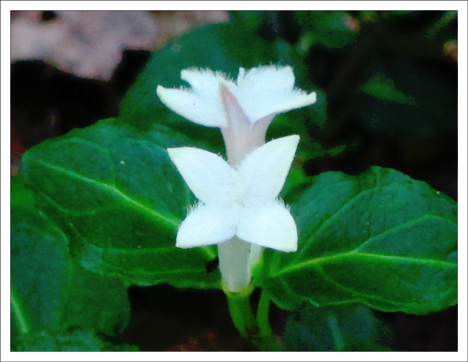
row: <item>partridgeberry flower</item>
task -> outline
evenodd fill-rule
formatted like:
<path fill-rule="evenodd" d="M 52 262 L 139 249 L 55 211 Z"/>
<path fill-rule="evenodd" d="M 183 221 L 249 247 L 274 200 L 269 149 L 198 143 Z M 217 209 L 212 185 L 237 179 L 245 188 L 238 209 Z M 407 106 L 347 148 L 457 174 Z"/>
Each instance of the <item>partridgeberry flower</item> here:
<path fill-rule="evenodd" d="M 186 248 L 223 243 L 235 236 L 247 242 L 287 252 L 297 251 L 297 234 L 294 220 L 284 204 L 276 199 L 283 186 L 293 160 L 299 137 L 294 135 L 271 141 L 253 151 L 235 169 L 219 156 L 201 149 L 186 147 L 168 149 L 169 156 L 196 197 L 201 201 L 188 215 L 181 225 L 177 235 L 176 246 Z"/>
<path fill-rule="evenodd" d="M 265 137 L 267 129 L 273 118 L 278 114 L 316 103 L 316 92 L 308 93 L 294 88 L 295 77 L 291 67 L 262 66 L 246 71 L 241 67 L 236 81 L 228 79 L 225 74 L 209 70 L 187 69 L 181 71 L 181 78 L 191 84 L 191 89 L 168 89 L 161 86 L 157 86 L 157 93 L 162 102 L 172 110 L 193 122 L 204 126 L 220 128 L 225 142 L 228 162 L 233 165 L 238 164 L 249 152 L 265 143 Z"/>
<path fill-rule="evenodd" d="M 191 89 L 168 89 L 158 85 L 157 93 L 163 103 L 175 112 L 196 123 L 206 126 L 220 128 L 225 142 L 227 157 L 227 162 L 219 156 L 200 149 L 185 147 L 168 149 L 169 156 L 194 194 L 200 201 L 181 224 L 177 235 L 176 246 L 186 248 L 217 244 L 224 291 L 241 292 L 249 286 L 251 275 L 251 263 L 256 262 L 265 247 L 285 252 L 297 251 L 297 231 L 295 223 L 287 207 L 277 198 L 291 166 L 300 136 L 293 135 L 265 143 L 266 130 L 273 119 L 277 114 L 316 103 L 316 93 L 308 94 L 294 87 L 295 78 L 291 67 L 262 66 L 247 71 L 240 67 L 237 81 L 230 80 L 222 73 L 209 70 L 186 69 L 181 72 L 181 77 L 191 85 Z"/>

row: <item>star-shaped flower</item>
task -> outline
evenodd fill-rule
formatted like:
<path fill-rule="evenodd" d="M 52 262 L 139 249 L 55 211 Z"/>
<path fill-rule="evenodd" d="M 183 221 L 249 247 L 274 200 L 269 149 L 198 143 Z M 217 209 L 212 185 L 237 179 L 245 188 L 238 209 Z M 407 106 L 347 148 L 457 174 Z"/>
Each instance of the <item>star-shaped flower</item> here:
<path fill-rule="evenodd" d="M 168 149 L 169 156 L 192 191 L 200 202 L 188 215 L 181 225 L 177 235 L 176 247 L 189 248 L 223 243 L 236 237 L 246 242 L 286 252 L 297 251 L 297 230 L 294 220 L 285 205 L 277 199 L 290 169 L 299 140 L 299 136 L 293 135 L 271 141 L 249 153 L 237 167 L 232 166 L 219 156 L 201 149 L 186 147 Z"/>
<path fill-rule="evenodd" d="M 161 86 L 157 86 L 157 93 L 163 103 L 167 105 L 173 111 L 198 124 L 211 127 L 220 127 L 224 139 L 228 161 L 232 165 L 237 165 L 250 152 L 265 143 L 265 137 L 268 126 L 277 114 L 316 103 L 316 92 L 307 93 L 294 87 L 295 78 L 292 68 L 288 66 L 261 66 L 247 71 L 241 67 L 236 81 L 228 79 L 224 73 L 209 70 L 187 69 L 181 71 L 181 78 L 191 85 L 191 89 L 168 89 Z"/>
<path fill-rule="evenodd" d="M 241 67 L 236 81 L 228 79 L 224 73 L 192 68 L 181 71 L 181 78 L 191 84 L 191 89 L 168 89 L 161 86 L 157 86 L 157 93 L 162 102 L 172 110 L 193 122 L 210 127 L 228 127 L 232 121 L 226 109 L 221 90 L 222 85 L 227 88 L 237 101 L 241 109 L 251 124 L 255 124 L 266 117 L 273 117 L 280 113 L 310 105 L 316 102 L 316 92 L 308 94 L 301 90 L 294 88 L 295 78 L 291 66 L 271 66 L 262 66 L 248 70 Z"/>

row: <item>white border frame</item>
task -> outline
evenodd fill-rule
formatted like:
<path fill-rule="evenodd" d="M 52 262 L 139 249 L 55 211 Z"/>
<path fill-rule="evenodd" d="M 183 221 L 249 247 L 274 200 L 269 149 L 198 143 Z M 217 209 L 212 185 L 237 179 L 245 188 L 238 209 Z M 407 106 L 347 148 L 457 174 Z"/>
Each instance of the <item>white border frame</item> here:
<path fill-rule="evenodd" d="M 354 2 L 340 1 L 185 1 L 114 1 L 110 2 L 100 1 L 1 1 L 1 77 L 1 120 L 2 139 L 1 146 L 1 168 L 2 172 L 1 193 L 2 198 L 1 209 L 2 240 L 1 251 L 1 293 L 2 298 L 1 311 L 2 320 L 1 361 L 80 361 L 84 360 L 115 361 L 191 360 L 198 361 L 224 360 L 229 361 L 243 360 L 272 361 L 294 360 L 301 361 L 377 361 L 405 360 L 410 361 L 468 361 L 467 348 L 467 287 L 466 283 L 467 267 L 467 229 L 463 222 L 467 217 L 467 26 L 467 3 L 463 1 L 358 1 Z M 247 352 L 190 352 L 184 353 L 162 352 L 74 352 L 10 352 L 10 309 L 9 296 L 10 272 L 10 152 L 10 10 L 46 10 L 48 9 L 66 10 L 293 10 L 457 10 L 459 27 L 458 42 L 459 88 L 459 188 L 458 192 L 459 206 L 459 241 L 459 303 L 458 352 L 384 352 L 380 353 L 374 352 L 363 353 L 289 352 L 280 353 L 274 352 L 251 353 Z"/>

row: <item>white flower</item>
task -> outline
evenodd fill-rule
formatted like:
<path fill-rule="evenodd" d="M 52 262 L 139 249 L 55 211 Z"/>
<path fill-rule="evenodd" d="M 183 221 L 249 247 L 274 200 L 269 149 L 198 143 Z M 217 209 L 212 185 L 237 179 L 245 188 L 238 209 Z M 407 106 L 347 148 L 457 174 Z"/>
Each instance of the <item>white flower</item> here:
<path fill-rule="evenodd" d="M 168 149 L 169 156 L 194 194 L 200 201 L 181 224 L 177 236 L 176 247 L 187 248 L 217 244 L 223 289 L 228 292 L 242 292 L 250 285 L 252 266 L 260 261 L 264 246 L 285 252 L 296 252 L 298 237 L 295 222 L 286 206 L 277 198 L 283 186 L 291 165 L 300 137 L 295 135 L 274 140 L 265 144 L 266 131 L 273 118 L 280 113 L 316 103 L 316 92 L 308 94 L 294 87 L 295 78 L 291 66 L 263 66 L 246 71 L 241 67 L 236 81 L 230 80 L 222 73 L 209 70 L 188 69 L 181 71 L 181 78 L 189 83 L 192 88 L 170 89 L 158 86 L 157 93 L 163 103 L 175 112 L 193 122 L 206 126 L 220 128 L 226 146 L 227 162 L 219 156 L 203 150 L 189 147 Z"/>
<path fill-rule="evenodd" d="M 185 80 L 191 85 L 191 89 L 167 89 L 161 86 L 157 86 L 157 93 L 163 103 L 171 109 L 191 121 L 205 126 L 220 127 L 225 142 L 228 161 L 231 165 L 238 165 L 248 153 L 265 143 L 265 137 L 267 129 L 272 120 L 277 114 L 316 103 L 316 92 L 308 94 L 294 87 L 295 78 L 291 67 L 263 66 L 246 71 L 241 67 L 236 82 L 227 79 L 225 74 L 209 70 L 187 69 L 181 71 L 181 78 Z"/>
<path fill-rule="evenodd" d="M 201 201 L 188 215 L 181 225 L 177 235 L 176 247 L 189 248 L 223 243 L 236 237 L 242 241 L 286 252 L 297 251 L 297 231 L 295 223 L 289 211 L 277 197 L 283 186 L 292 163 L 299 140 L 299 136 L 293 135 L 271 141 L 253 151 L 235 168 L 219 156 L 201 149 L 186 147 L 168 149 L 169 156 L 194 194 Z"/>
<path fill-rule="evenodd" d="M 288 66 L 262 66 L 246 71 L 241 67 L 236 82 L 228 79 L 225 74 L 209 70 L 187 69 L 181 71 L 181 78 L 191 84 L 191 89 L 168 89 L 158 85 L 157 90 L 158 96 L 167 107 L 191 121 L 208 127 L 227 127 L 230 123 L 229 116 L 225 108 L 220 88 L 222 84 L 232 93 L 249 122 L 253 124 L 266 117 L 270 117 L 294 109 L 310 105 L 316 102 L 316 92 L 308 93 L 294 88 L 295 77 L 292 68 Z"/>

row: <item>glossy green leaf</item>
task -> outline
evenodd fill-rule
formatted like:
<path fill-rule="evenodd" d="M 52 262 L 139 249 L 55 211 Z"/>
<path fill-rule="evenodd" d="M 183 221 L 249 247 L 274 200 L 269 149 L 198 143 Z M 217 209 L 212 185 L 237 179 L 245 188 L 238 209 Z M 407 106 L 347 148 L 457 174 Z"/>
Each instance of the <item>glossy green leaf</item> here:
<path fill-rule="evenodd" d="M 81 267 L 70 254 L 69 239 L 45 214 L 33 208 L 28 209 L 15 207 L 11 213 L 11 324 L 12 336 L 34 333 L 46 328 L 52 330 L 65 329 L 71 327 L 93 328 L 106 334 L 111 335 L 121 332 L 128 322 L 130 315 L 130 307 L 127 296 L 126 288 L 121 281 L 115 278 L 95 274 Z"/>
<path fill-rule="evenodd" d="M 292 313 L 286 323 L 283 339 L 288 351 L 389 351 L 390 331 L 382 322 L 375 317 L 370 309 L 360 304 L 350 304 L 335 306 L 316 307 L 308 303 L 299 310 Z"/>
<path fill-rule="evenodd" d="M 308 45 L 300 44 L 301 47 L 308 48 L 314 44 L 320 44 L 328 48 L 340 48 L 353 43 L 357 40 L 358 28 L 354 29 L 350 24 L 352 17 L 347 12 L 337 11 L 298 11 L 294 13 L 297 23 L 301 26 L 302 32 L 302 37 L 300 41 L 308 43 Z"/>
<path fill-rule="evenodd" d="M 135 345 L 115 345 L 99 338 L 93 331 L 87 330 L 81 330 L 76 330 L 62 331 L 59 333 L 53 333 L 49 331 L 42 331 L 37 333 L 25 335 L 18 338 L 12 346 L 12 351 L 41 352 L 47 351 L 56 352 L 69 352 L 73 351 L 77 352 L 106 351 L 140 351 Z"/>
<path fill-rule="evenodd" d="M 221 135 L 218 128 L 209 128 L 194 124 L 168 109 L 159 99 L 156 94 L 156 89 L 159 84 L 170 89 L 188 85 L 179 78 L 181 70 L 193 67 L 221 71 L 236 79 L 240 67 L 249 68 L 270 64 L 293 65 L 296 78 L 296 85 L 308 91 L 318 91 L 317 104 L 281 115 L 282 120 L 275 120 L 270 127 L 267 138 L 283 136 L 287 134 L 300 134 L 304 142 L 301 145 L 307 145 L 308 134 L 306 129 L 312 124 L 322 127 L 326 121 L 326 95 L 309 82 L 308 71 L 301 58 L 290 45 L 280 40 L 268 41 L 261 38 L 254 29 L 248 26 L 240 26 L 239 22 L 224 24 L 215 24 L 204 26 L 184 35 L 153 54 L 147 64 L 123 99 L 119 106 L 119 119 L 138 129 L 151 129 L 155 123 L 164 125 L 184 134 L 194 140 L 203 140 L 215 152 L 225 152 Z"/>
<path fill-rule="evenodd" d="M 31 149 L 24 155 L 22 168 L 27 183 L 35 193 L 42 211 L 70 236 L 73 254 L 83 267 L 94 272 L 117 276 L 137 285 L 153 285 L 166 282 L 178 286 L 206 288 L 219 286 L 219 272 L 206 273 L 206 264 L 217 256 L 214 248 L 175 249 L 176 231 L 188 208 L 195 200 L 168 156 L 166 148 L 190 144 L 188 140 L 162 127 L 157 127 L 152 131 L 139 135 L 114 120 L 104 120 L 86 129 L 72 131 L 66 136 L 45 142 Z"/>
<path fill-rule="evenodd" d="M 402 311 L 407 313 L 424 314 L 444 309 L 457 303 L 457 207 L 454 201 L 421 181 L 416 181 L 397 171 L 373 166 L 369 171 L 357 176 L 350 176 L 337 172 L 327 172 L 313 178 L 311 186 L 301 194 L 291 198 L 288 202 L 296 201 L 291 209 L 297 223 L 300 236 L 298 252 L 287 254 L 267 250 L 264 259 L 266 270 L 262 284 L 272 293 L 274 301 L 283 308 L 292 309 L 305 299 L 318 306 L 351 302 L 362 302 L 373 308 L 385 311 Z"/>

